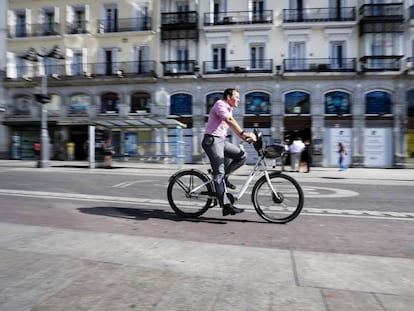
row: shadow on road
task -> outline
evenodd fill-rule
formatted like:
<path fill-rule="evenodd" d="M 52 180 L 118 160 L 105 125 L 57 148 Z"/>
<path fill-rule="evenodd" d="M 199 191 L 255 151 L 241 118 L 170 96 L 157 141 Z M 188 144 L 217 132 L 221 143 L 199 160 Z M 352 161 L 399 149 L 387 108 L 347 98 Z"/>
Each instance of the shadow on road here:
<path fill-rule="evenodd" d="M 206 217 L 188 218 L 181 217 L 173 212 L 171 212 L 159 209 L 144 209 L 128 208 L 108 206 L 100 206 L 98 207 L 92 207 L 78 208 L 77 210 L 83 213 L 97 215 L 113 217 L 140 221 L 144 220 L 153 219 L 162 219 L 176 221 L 183 221 L 199 223 L 224 224 L 231 222 L 246 222 L 259 223 L 256 221 L 241 219 L 230 219 L 232 218 L 222 219 Z"/>

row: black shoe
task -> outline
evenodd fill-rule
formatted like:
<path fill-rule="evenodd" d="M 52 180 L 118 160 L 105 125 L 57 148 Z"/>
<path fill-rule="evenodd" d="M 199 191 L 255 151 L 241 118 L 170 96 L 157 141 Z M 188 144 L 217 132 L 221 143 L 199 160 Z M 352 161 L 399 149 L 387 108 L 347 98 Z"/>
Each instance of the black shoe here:
<path fill-rule="evenodd" d="M 222 212 L 223 216 L 231 215 L 235 215 L 235 214 L 244 212 L 244 209 L 238 208 L 229 204 L 223 207 Z"/>
<path fill-rule="evenodd" d="M 226 178 L 225 181 L 226 187 L 230 189 L 234 189 L 232 190 L 236 189 L 236 186 L 233 184 Z"/>

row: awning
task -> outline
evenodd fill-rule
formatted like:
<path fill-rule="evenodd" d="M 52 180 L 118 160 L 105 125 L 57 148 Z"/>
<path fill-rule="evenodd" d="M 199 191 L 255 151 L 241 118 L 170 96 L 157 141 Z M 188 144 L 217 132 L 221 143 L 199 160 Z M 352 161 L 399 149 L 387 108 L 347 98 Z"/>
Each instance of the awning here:
<path fill-rule="evenodd" d="M 130 119 L 108 120 L 102 120 L 92 121 L 91 125 L 99 126 L 111 129 L 120 128 L 165 128 L 174 129 L 178 127 L 182 128 L 186 128 L 186 124 L 185 124 L 173 119 L 161 118 L 144 118 L 140 119 Z"/>

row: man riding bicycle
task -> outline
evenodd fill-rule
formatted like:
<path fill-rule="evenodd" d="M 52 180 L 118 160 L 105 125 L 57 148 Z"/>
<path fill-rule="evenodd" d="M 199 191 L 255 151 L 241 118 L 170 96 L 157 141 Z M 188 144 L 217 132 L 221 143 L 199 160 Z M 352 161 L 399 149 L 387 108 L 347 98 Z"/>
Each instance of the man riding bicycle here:
<path fill-rule="evenodd" d="M 246 163 L 247 158 L 244 151 L 240 147 L 233 144 L 226 140 L 228 128 L 230 127 L 235 134 L 243 140 L 250 143 L 256 141 L 256 137 L 254 133 L 249 133 L 242 130 L 238 123 L 233 117 L 232 110 L 239 105 L 240 99 L 239 91 L 234 88 L 229 88 L 224 91 L 223 98 L 216 101 L 210 112 L 203 139 L 202 146 L 208 157 L 212 168 L 217 198 L 221 208 L 223 216 L 232 215 L 243 212 L 245 210 L 233 206 L 227 196 L 227 186 L 233 189 L 235 188 L 228 180 L 228 176 L 237 169 Z"/>

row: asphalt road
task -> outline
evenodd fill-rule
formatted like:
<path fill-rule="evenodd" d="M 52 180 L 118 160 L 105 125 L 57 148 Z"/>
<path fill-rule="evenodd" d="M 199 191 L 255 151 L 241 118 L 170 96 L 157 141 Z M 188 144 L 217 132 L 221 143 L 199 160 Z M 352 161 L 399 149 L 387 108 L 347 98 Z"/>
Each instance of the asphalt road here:
<path fill-rule="evenodd" d="M 345 174 L 317 175 L 292 173 L 300 182 L 305 192 L 305 207 L 302 214 L 294 221 L 286 225 L 268 224 L 253 211 L 249 191 L 238 205 L 248 209 L 245 213 L 235 216 L 222 217 L 220 209 L 212 209 L 198 219 L 184 219 L 176 216 L 169 207 L 166 197 L 166 188 L 171 170 L 94 170 L 71 168 L 53 169 L 1 168 L 0 193 L 0 218 L 2 222 L 72 229 L 79 229 L 100 232 L 167 238 L 190 241 L 210 242 L 223 244 L 321 252 L 414 258 L 414 234 L 412 200 L 413 181 L 403 179 L 378 181 L 363 175 L 358 178 L 347 178 Z M 247 173 L 243 170 L 232 179 L 235 184 L 241 185 Z"/>

